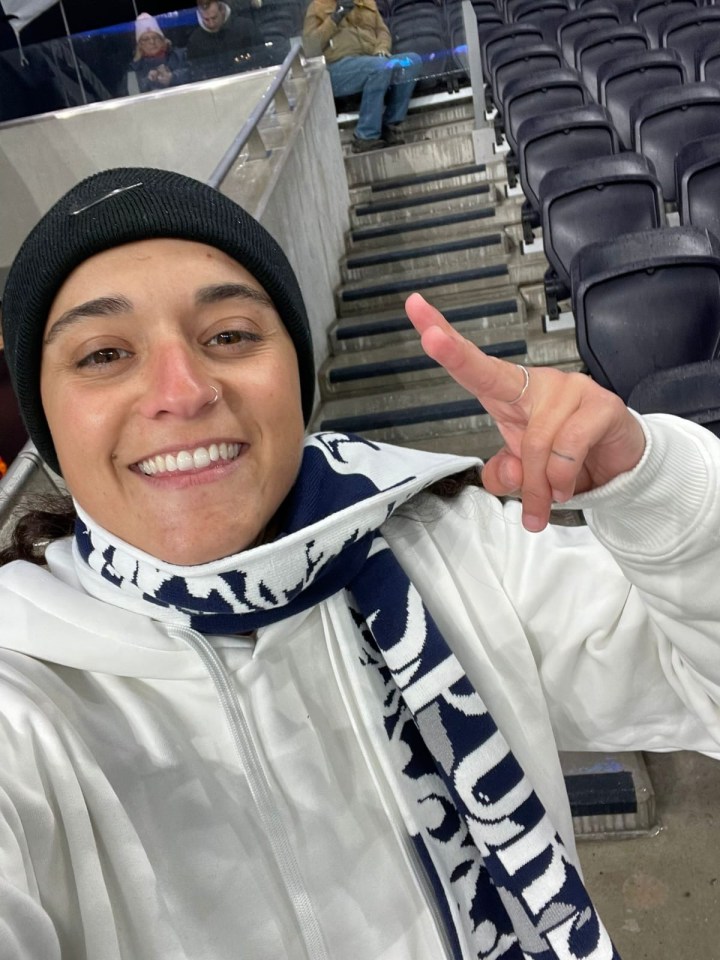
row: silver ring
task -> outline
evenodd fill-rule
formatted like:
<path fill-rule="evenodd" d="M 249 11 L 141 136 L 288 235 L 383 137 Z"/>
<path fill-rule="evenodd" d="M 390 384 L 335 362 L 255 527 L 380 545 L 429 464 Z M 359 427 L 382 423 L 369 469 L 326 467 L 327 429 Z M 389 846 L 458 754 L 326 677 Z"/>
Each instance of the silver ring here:
<path fill-rule="evenodd" d="M 214 397 L 211 400 L 207 401 L 206 405 L 212 405 L 216 403 L 219 398 L 220 393 L 217 387 L 211 384 L 210 386 L 214 393 Z"/>
<path fill-rule="evenodd" d="M 530 377 L 529 372 L 526 367 L 521 364 L 517 364 L 517 365 L 523 373 L 524 377 L 524 383 L 517 397 L 510 401 L 506 401 L 510 406 L 518 403 L 522 400 L 528 389 L 530 382 Z"/>

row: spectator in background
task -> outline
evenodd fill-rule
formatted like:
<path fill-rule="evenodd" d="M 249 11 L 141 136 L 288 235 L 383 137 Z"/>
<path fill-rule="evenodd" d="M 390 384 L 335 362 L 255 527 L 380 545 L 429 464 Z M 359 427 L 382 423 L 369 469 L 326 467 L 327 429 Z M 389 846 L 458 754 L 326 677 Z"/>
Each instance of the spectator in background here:
<path fill-rule="evenodd" d="M 137 77 L 140 93 L 182 84 L 189 80 L 189 70 L 186 64 L 185 51 L 173 49 L 172 43 L 162 32 L 156 19 L 147 13 L 141 13 L 135 23 L 136 41 L 136 52 L 131 66 Z"/>
<path fill-rule="evenodd" d="M 421 58 L 414 52 L 391 58 L 391 36 L 373 0 L 313 0 L 306 13 L 303 36 L 306 52 L 310 55 L 324 54 L 335 97 L 362 93 L 358 119 L 352 143 L 353 152 L 361 152 L 404 143 L 400 125 L 405 118 L 412 93 L 421 65 Z"/>
<path fill-rule="evenodd" d="M 187 48 L 187 56 L 193 80 L 206 79 L 263 67 L 269 65 L 266 54 L 262 35 L 251 15 L 249 8 L 243 9 L 237 7 L 232 10 L 228 4 L 214 0 L 199 0 L 197 7 L 198 26 L 190 36 Z"/>

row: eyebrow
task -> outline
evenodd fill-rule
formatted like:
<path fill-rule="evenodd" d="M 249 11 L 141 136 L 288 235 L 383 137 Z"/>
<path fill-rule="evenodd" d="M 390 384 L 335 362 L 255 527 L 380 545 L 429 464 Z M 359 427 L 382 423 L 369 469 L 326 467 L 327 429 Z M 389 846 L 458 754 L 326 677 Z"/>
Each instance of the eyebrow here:
<path fill-rule="evenodd" d="M 133 305 L 129 299 L 119 295 L 95 298 L 69 309 L 53 324 L 44 340 L 45 345 L 52 343 L 65 329 L 83 319 L 91 317 L 105 317 L 116 316 L 133 311 Z M 243 283 L 228 282 L 205 286 L 196 291 L 195 301 L 198 306 L 209 305 L 227 300 L 247 300 L 256 302 L 274 309 L 274 303 L 264 291 Z"/>
<path fill-rule="evenodd" d="M 203 287 L 196 292 L 195 298 L 197 305 L 208 305 L 232 299 L 254 301 L 274 309 L 274 304 L 265 291 L 240 282 L 228 282 Z"/>
<path fill-rule="evenodd" d="M 89 317 L 108 316 L 115 316 L 132 311 L 132 303 L 126 298 L 122 296 L 107 296 L 90 300 L 71 308 L 60 316 L 50 329 L 44 340 L 45 345 L 52 343 L 62 331 L 81 320 Z"/>

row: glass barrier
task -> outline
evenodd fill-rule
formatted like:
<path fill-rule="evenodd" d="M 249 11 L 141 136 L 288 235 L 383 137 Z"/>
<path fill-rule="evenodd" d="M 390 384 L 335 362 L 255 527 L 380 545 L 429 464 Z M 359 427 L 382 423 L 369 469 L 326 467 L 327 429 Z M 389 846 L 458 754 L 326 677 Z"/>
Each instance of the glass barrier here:
<path fill-rule="evenodd" d="M 0 51 L 0 122 L 124 96 L 175 87 L 188 83 L 280 64 L 289 51 L 291 38 L 301 36 L 308 0 L 230 0 L 229 4 L 210 3 L 206 9 L 192 7 L 158 15 L 145 21 L 149 28 L 140 32 L 133 21 L 54 40 Z M 422 59 L 415 94 L 457 89 L 468 82 L 464 55 L 465 43 L 460 0 L 411 0 L 379 0 L 379 9 L 392 35 L 393 63 L 387 64 L 390 69 L 412 52 Z M 308 56 L 320 52 L 307 50 Z"/>
<path fill-rule="evenodd" d="M 193 7 L 159 15 L 143 22 L 148 26 L 143 32 L 132 21 L 58 39 L 0 51 L 0 122 L 82 105 L 281 64 L 290 49 L 290 39 L 301 34 L 305 0 L 231 0 L 230 5 L 213 3 L 206 11 Z"/>

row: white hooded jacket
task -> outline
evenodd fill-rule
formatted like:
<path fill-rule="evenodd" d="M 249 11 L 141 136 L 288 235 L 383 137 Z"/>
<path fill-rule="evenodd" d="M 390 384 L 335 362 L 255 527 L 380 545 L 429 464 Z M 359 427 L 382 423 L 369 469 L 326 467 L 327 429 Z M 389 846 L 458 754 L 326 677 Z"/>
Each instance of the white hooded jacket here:
<path fill-rule="evenodd" d="M 48 550 L 48 570 L 17 562 L 0 570 L 0 953 L 3 960 L 278 960 L 432 960 L 451 955 L 423 873 L 413 857 L 370 688 L 346 642 L 350 613 L 342 592 L 306 612 L 258 631 L 257 637 L 206 637 L 108 604 L 81 589 L 66 540 Z M 472 488 L 450 505 L 427 500 L 389 521 L 382 531 L 501 728 L 571 852 L 573 831 L 556 750 L 697 749 L 720 758 L 720 592 L 716 587 L 720 548 L 720 442 L 702 428 L 661 416 L 646 419 L 649 443 L 639 467 L 572 503 L 585 510 L 589 527 L 551 527 L 538 536 L 522 530 L 519 509 Z"/>

